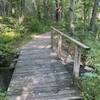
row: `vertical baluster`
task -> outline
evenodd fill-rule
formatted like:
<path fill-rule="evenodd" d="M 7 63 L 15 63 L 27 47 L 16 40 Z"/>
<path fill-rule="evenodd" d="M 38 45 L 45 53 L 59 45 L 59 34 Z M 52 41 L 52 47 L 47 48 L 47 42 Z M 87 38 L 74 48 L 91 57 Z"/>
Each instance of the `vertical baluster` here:
<path fill-rule="evenodd" d="M 53 46 L 54 42 L 53 44 L 54 40 L 53 42 L 54 38 L 54 31 L 52 31 L 51 34 L 51 47 L 53 50 Z"/>
<path fill-rule="evenodd" d="M 75 77 L 78 77 L 79 75 L 80 65 L 81 55 L 81 51 L 80 46 L 79 48 L 76 44 L 75 48 L 75 52 L 74 65 L 73 73 Z"/>
<path fill-rule="evenodd" d="M 61 56 L 61 52 L 62 40 L 62 35 L 59 35 L 58 42 L 58 53 L 59 59 Z"/>

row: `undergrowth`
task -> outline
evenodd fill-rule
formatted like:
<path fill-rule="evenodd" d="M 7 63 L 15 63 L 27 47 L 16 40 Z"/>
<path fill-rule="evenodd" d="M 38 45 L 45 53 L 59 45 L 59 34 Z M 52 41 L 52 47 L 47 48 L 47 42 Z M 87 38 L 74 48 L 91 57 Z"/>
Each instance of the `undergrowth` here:
<path fill-rule="evenodd" d="M 90 47 L 90 50 L 87 55 L 86 60 L 86 65 L 90 66 L 95 70 L 92 72 L 88 72 L 84 73 L 84 76 L 83 74 L 79 81 L 79 88 L 81 89 L 82 95 L 84 99 L 85 100 L 100 100 L 100 37 L 96 38 L 96 35 L 95 34 L 88 31 L 89 32 L 82 33 L 80 36 L 80 32 L 77 32 L 76 36 L 78 40 L 87 45 Z M 100 33 L 99 34 L 100 36 Z"/>
<path fill-rule="evenodd" d="M 5 98 L 6 94 L 1 92 L 0 95 L 0 100 L 5 100 Z"/>

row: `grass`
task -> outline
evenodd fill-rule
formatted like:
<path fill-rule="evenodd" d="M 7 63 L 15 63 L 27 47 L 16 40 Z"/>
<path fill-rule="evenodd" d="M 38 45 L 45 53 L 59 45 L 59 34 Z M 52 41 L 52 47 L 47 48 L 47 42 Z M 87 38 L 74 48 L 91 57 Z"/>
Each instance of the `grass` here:
<path fill-rule="evenodd" d="M 5 93 L 0 93 L 0 100 L 5 100 Z"/>
<path fill-rule="evenodd" d="M 79 32 L 76 33 L 76 38 L 83 43 L 90 47 L 91 49 L 87 55 L 88 55 L 87 59 L 86 60 L 86 65 L 90 65 L 95 69 L 94 72 L 90 72 L 86 73 L 81 77 L 80 77 L 79 81 L 79 85 L 78 85 L 81 90 L 83 98 L 85 99 L 83 100 L 100 100 L 100 36 L 97 40 L 96 37 L 95 33 L 87 32 L 79 34 L 81 33 Z"/>

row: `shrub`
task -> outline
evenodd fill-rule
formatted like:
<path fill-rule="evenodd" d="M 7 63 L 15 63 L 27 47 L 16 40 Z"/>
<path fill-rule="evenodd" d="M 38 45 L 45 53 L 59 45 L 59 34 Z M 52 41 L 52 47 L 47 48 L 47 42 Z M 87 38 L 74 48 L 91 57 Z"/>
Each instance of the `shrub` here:
<path fill-rule="evenodd" d="M 8 67 L 9 66 L 14 55 L 14 50 L 10 45 L 6 45 L 2 44 L 0 46 L 0 66 L 3 67 Z"/>
<path fill-rule="evenodd" d="M 80 85 L 82 91 L 82 95 L 84 98 L 84 100 L 100 100 L 100 76 L 98 74 L 94 73 L 89 73 L 85 74 L 81 80 Z"/>
<path fill-rule="evenodd" d="M 43 28 L 41 22 L 37 19 L 36 18 L 34 19 L 33 17 L 29 17 L 27 18 L 26 19 L 26 20 L 24 24 L 26 24 L 25 27 L 26 25 L 26 29 L 27 27 L 29 31 L 34 32 L 40 32 L 42 29 Z"/>
<path fill-rule="evenodd" d="M 12 31 L 13 32 L 10 32 L 4 33 L 0 35 L 0 43 L 5 44 L 6 44 L 10 43 L 14 41 L 18 38 L 19 38 L 20 34 Z"/>
<path fill-rule="evenodd" d="M 85 64 L 88 65 L 92 66 L 95 70 L 94 71 L 96 72 L 85 73 L 83 77 L 81 78 L 79 83 L 80 83 L 79 85 L 82 92 L 82 96 L 84 97 L 84 100 L 100 100 L 100 42 L 99 37 L 96 41 L 95 35 L 94 33 L 88 32 L 84 32 L 80 33 L 82 32 L 78 32 L 77 31 L 76 36 L 77 39 L 90 47 L 90 50 L 87 54 L 86 61 Z M 83 56 L 84 55 L 87 53 L 82 52 Z"/>
<path fill-rule="evenodd" d="M 0 100 L 5 100 L 5 93 L 2 93 L 1 91 L 0 96 Z"/>

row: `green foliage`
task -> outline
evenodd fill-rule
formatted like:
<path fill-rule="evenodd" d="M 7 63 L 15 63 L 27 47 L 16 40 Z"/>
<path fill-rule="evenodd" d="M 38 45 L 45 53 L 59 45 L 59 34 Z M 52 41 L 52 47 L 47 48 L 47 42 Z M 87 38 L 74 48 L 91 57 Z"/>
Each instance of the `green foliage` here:
<path fill-rule="evenodd" d="M 13 50 L 14 50 L 12 47 L 6 44 L 4 45 L 5 44 L 1 44 L 0 47 L 0 66 L 3 67 L 8 67 L 9 66 L 12 59 L 14 55 L 15 54 Z"/>
<path fill-rule="evenodd" d="M 100 64 L 95 64 L 96 73 L 100 76 Z"/>
<path fill-rule="evenodd" d="M 80 86 L 82 91 L 82 95 L 84 98 L 84 100 L 100 100 L 100 76 L 98 74 L 94 73 L 88 73 L 84 74 L 84 75 L 80 82 Z"/>
<path fill-rule="evenodd" d="M 25 28 L 29 31 L 27 32 L 34 32 L 41 33 L 47 31 L 50 26 L 50 22 L 49 21 L 45 22 L 44 21 L 40 21 L 36 18 L 32 17 L 27 17 L 25 20 L 24 24 Z"/>
<path fill-rule="evenodd" d="M 96 35 L 94 33 L 88 32 L 77 32 L 75 38 L 76 36 L 78 40 L 87 45 L 91 48 L 89 52 L 88 51 L 86 60 L 85 64 L 87 65 L 91 65 L 90 66 L 94 67 L 95 71 L 94 73 L 85 73 L 83 77 L 82 77 L 80 81 L 80 85 L 79 85 L 81 89 L 82 93 L 82 95 L 84 98 L 84 100 L 100 100 L 100 40 L 99 40 L 100 38 L 96 39 Z M 83 54 L 84 55 L 87 53 Z"/>
<path fill-rule="evenodd" d="M 0 67 L 9 67 L 10 64 L 13 59 L 16 52 L 16 50 L 12 44 L 16 43 L 16 42 L 22 38 L 23 38 L 23 34 L 22 34 L 17 26 L 18 22 L 19 21 L 15 19 L 10 17 L 1 17 L 0 20 L 1 21 L 0 26 L 0 31 L 1 29 L 0 34 Z"/>
<path fill-rule="evenodd" d="M 0 39 L 0 43 L 4 44 L 8 43 L 7 44 L 12 42 L 15 41 L 19 36 L 20 38 L 20 34 L 16 34 L 15 32 L 6 32 L 8 33 L 1 34 Z"/>
<path fill-rule="evenodd" d="M 77 30 L 75 34 L 75 38 L 83 43 L 87 45 L 91 48 L 89 52 L 85 53 L 83 50 L 82 54 L 83 55 L 81 56 L 86 55 L 85 64 L 88 65 L 92 66 L 95 70 L 95 72 L 93 73 L 85 73 L 83 77 L 81 78 L 79 84 L 80 82 L 79 86 L 82 92 L 82 97 L 83 95 L 84 100 L 100 100 L 100 33 L 99 35 L 100 31 L 98 27 L 100 26 L 97 23 L 97 29 L 95 33 L 89 32 L 88 29 L 88 25 L 86 25 L 87 29 L 88 30 L 84 30 L 84 22 L 82 25 L 82 22 L 78 21 L 78 23 L 76 23 L 76 30 Z M 86 24 L 88 24 L 87 22 Z"/>
<path fill-rule="evenodd" d="M 76 39 L 89 46 L 90 47 L 90 51 L 89 51 L 87 56 L 86 63 L 88 65 L 95 66 L 95 64 L 99 64 L 100 62 L 100 58 L 99 60 L 100 56 L 100 39 L 99 41 L 100 38 L 96 39 L 96 35 L 95 34 L 88 31 L 86 32 L 82 32 L 80 31 L 76 33 L 75 36 Z M 80 35 L 80 33 L 81 33 L 81 34 Z"/>
<path fill-rule="evenodd" d="M 0 93 L 0 100 L 5 100 L 5 93 Z"/>
<path fill-rule="evenodd" d="M 88 64 L 95 66 L 95 64 L 100 64 L 100 57 L 99 59 L 100 55 L 100 46 L 99 41 L 93 40 L 91 41 L 89 41 L 88 44 L 91 48 L 91 51 L 89 55 L 88 56 L 87 60 Z M 91 60 L 91 64 L 90 62 Z M 89 58 L 89 59 L 88 60 L 88 58 Z"/>
<path fill-rule="evenodd" d="M 26 20 L 25 27 L 26 25 L 26 29 L 27 27 L 29 31 L 34 32 L 40 32 L 42 29 L 42 25 L 39 20 L 35 18 L 35 19 L 31 17 L 28 17 Z"/>

